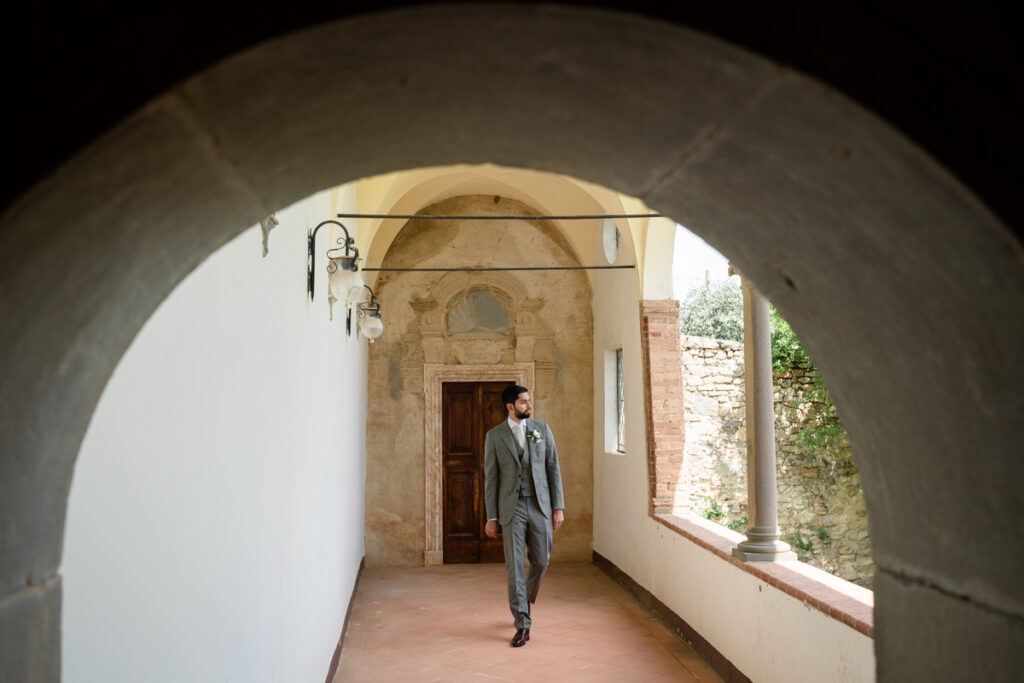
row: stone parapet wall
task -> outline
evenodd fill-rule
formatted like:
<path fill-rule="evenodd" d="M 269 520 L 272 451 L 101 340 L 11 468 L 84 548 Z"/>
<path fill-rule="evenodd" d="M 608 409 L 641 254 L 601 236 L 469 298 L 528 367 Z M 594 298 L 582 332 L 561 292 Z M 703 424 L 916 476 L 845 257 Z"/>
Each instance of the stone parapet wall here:
<path fill-rule="evenodd" d="M 812 448 L 801 437 L 801 430 L 812 429 L 822 405 L 810 398 L 814 372 L 805 365 L 775 373 L 776 444 L 778 468 L 778 517 L 783 539 L 792 544 L 800 559 L 859 585 L 870 587 L 874 571 L 865 505 L 859 476 L 844 434 L 827 448 Z M 689 509 L 742 532 L 746 530 L 748 495 L 747 482 L 743 343 L 685 336 L 681 340 L 686 440 L 683 479 L 689 494 Z"/>

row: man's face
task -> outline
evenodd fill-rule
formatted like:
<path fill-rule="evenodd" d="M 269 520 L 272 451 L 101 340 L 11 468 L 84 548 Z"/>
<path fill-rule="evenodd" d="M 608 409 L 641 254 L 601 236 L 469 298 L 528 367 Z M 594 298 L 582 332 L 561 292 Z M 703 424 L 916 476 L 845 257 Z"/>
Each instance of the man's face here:
<path fill-rule="evenodd" d="M 529 392 L 522 392 L 518 397 L 514 404 L 507 404 L 509 414 L 514 416 L 518 421 L 531 416 L 532 408 Z"/>

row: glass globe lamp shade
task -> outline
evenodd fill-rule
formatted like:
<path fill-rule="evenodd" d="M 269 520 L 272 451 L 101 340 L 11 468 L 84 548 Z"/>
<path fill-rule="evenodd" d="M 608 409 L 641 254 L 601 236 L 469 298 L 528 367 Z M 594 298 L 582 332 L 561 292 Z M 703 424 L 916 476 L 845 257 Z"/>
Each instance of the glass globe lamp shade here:
<path fill-rule="evenodd" d="M 383 324 L 380 318 L 375 315 L 368 314 L 360 320 L 359 328 L 364 337 L 371 340 L 375 339 L 381 335 L 383 331 Z"/>
<path fill-rule="evenodd" d="M 344 299 L 346 303 L 351 304 L 360 302 L 366 299 L 368 294 L 363 284 L 362 279 L 357 277 L 358 282 L 349 288 Z"/>
<path fill-rule="evenodd" d="M 341 257 L 331 259 L 333 268 L 329 268 L 329 280 L 331 292 L 335 299 L 346 303 L 350 303 L 357 300 L 363 296 L 363 282 L 358 272 L 354 268 L 354 257 Z"/>

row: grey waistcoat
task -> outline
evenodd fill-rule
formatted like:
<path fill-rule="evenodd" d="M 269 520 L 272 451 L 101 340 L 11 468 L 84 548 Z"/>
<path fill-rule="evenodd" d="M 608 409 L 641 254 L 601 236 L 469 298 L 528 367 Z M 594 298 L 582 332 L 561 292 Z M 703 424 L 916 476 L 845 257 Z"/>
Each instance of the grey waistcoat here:
<path fill-rule="evenodd" d="M 520 448 L 513 434 L 513 440 L 516 444 L 518 454 L 521 465 L 520 480 L 520 495 L 525 496 L 534 496 L 535 492 L 529 453 L 527 449 Z"/>

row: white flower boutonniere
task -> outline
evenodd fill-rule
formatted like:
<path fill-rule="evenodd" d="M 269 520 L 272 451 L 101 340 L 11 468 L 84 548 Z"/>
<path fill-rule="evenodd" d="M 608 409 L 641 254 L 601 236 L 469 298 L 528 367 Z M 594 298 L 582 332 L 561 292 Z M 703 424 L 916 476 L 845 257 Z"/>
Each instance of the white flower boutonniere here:
<path fill-rule="evenodd" d="M 530 438 L 533 442 L 538 443 L 542 440 L 541 435 L 537 429 L 533 429 L 528 432 Z"/>

